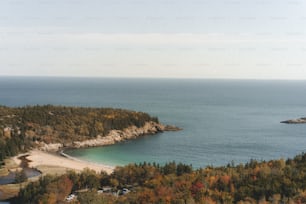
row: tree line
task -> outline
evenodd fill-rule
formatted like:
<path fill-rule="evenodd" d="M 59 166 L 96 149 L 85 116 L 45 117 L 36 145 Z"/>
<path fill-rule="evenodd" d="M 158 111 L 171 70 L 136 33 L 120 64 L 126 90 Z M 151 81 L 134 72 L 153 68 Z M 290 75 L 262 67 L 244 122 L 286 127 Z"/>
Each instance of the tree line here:
<path fill-rule="evenodd" d="M 110 176 L 104 172 L 99 173 L 86 169 L 80 173 L 70 171 L 63 175 L 58 177 L 54 176 L 46 176 L 22 189 L 17 197 L 14 201 L 17 203 L 61 203 L 69 194 L 84 189 L 88 190 L 78 193 L 78 199 L 74 203 L 120 203 L 139 204 L 162 203 L 177 204 L 212 203 L 306 203 L 306 154 L 303 153 L 292 159 L 265 161 L 260 162 L 252 160 L 244 165 L 236 165 L 230 164 L 226 166 L 218 167 L 208 167 L 201 169 L 193 170 L 192 166 L 179 163 L 171 162 L 164 165 L 153 163 L 132 164 L 122 167 L 117 167 Z M 96 191 L 104 186 L 110 186 L 114 191 L 124 188 L 128 188 L 132 191 L 125 195 L 119 196 L 115 196 L 111 194 L 100 194 Z"/>
<path fill-rule="evenodd" d="M 104 136 L 108 134 L 110 130 L 116 129 L 121 130 L 130 126 L 142 127 L 146 122 L 153 121 L 158 123 L 158 119 L 147 114 L 147 113 L 131 111 L 121 109 L 105 108 L 77 107 L 73 107 L 46 105 L 43 106 L 37 105 L 35 106 L 29 106 L 12 108 L 10 107 L 0 106 L 0 161 L 7 157 L 16 155 L 18 153 L 26 150 L 35 145 L 36 142 L 55 143 L 68 143 L 72 141 L 81 141 L 87 139 L 96 137 L 97 135 Z"/>

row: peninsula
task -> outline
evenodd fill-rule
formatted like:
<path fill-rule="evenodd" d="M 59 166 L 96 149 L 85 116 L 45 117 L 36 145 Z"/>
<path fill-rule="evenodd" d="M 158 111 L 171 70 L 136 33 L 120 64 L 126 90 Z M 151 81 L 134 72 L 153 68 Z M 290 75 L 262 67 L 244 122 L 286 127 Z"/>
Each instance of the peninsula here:
<path fill-rule="evenodd" d="M 52 173 L 51 169 L 60 167 L 65 170 L 70 169 L 77 170 L 81 170 L 86 167 L 94 170 L 98 172 L 102 170 L 111 173 L 114 167 L 89 163 L 70 157 L 61 151 L 65 148 L 76 148 L 100 146 L 111 145 L 123 141 L 137 138 L 141 136 L 154 134 L 165 131 L 181 130 L 174 126 L 169 126 L 161 124 L 156 117 L 152 117 L 146 113 L 120 109 L 106 108 L 75 107 L 57 106 L 47 105 L 41 106 L 33 106 L 19 107 L 15 108 L 0 106 L 0 161 L 13 156 L 16 163 L 20 162 L 16 155 L 20 153 L 25 153 L 29 161 L 29 167 L 36 168 L 43 173 Z"/>

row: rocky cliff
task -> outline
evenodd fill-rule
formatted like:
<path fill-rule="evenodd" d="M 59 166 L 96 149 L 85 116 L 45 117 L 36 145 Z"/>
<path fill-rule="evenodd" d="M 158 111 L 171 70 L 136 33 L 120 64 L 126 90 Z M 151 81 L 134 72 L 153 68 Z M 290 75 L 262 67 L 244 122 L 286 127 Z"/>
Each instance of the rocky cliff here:
<path fill-rule="evenodd" d="M 61 144 L 63 143 L 57 143 L 47 144 L 43 142 L 41 142 L 37 143 L 38 147 L 38 149 L 45 151 L 57 151 L 65 147 L 66 148 L 75 148 L 88 147 L 103 146 L 110 145 L 127 140 L 138 138 L 138 137 L 146 135 L 151 135 L 159 133 L 165 131 L 176 131 L 181 130 L 180 128 L 173 126 L 165 125 L 151 121 L 150 122 L 146 122 L 144 126 L 139 128 L 135 126 L 131 126 L 122 130 L 112 130 L 105 136 L 101 136 L 99 135 L 95 138 L 82 141 L 74 141 L 71 143 Z"/>

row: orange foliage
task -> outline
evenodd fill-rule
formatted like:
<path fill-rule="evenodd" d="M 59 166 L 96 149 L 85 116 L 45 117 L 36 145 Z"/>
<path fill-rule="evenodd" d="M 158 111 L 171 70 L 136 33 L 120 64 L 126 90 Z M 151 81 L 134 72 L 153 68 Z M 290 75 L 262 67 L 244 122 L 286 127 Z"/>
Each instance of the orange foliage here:
<path fill-rule="evenodd" d="M 156 188 L 157 196 L 158 197 L 160 201 L 164 201 L 161 203 L 168 203 L 170 204 L 171 202 L 172 197 L 173 199 L 173 193 L 171 188 L 163 186 L 160 186 L 157 190 Z"/>
<path fill-rule="evenodd" d="M 48 197 L 47 203 L 50 204 L 56 204 L 57 202 L 57 198 L 55 194 L 54 193 L 50 193 Z"/>
<path fill-rule="evenodd" d="M 69 179 L 67 175 L 64 175 L 60 180 L 57 185 L 58 189 L 58 196 L 57 194 L 58 200 L 64 200 L 67 195 L 71 193 L 72 188 L 73 184 L 71 180 Z"/>
<path fill-rule="evenodd" d="M 156 198 L 154 194 L 153 190 L 145 188 L 142 192 L 139 192 L 137 196 L 138 200 L 139 203 L 142 204 L 149 204 L 154 203 L 157 201 L 155 200 Z"/>
<path fill-rule="evenodd" d="M 212 186 L 217 180 L 216 176 L 211 176 L 208 178 L 209 186 Z"/>
<path fill-rule="evenodd" d="M 232 178 L 228 175 L 223 175 L 225 176 L 221 176 L 220 179 L 224 184 L 228 185 L 231 179 Z"/>
<path fill-rule="evenodd" d="M 211 197 L 204 196 L 206 197 L 204 197 L 201 199 L 201 203 L 210 204 L 216 204 L 216 200 L 215 202 Z"/>

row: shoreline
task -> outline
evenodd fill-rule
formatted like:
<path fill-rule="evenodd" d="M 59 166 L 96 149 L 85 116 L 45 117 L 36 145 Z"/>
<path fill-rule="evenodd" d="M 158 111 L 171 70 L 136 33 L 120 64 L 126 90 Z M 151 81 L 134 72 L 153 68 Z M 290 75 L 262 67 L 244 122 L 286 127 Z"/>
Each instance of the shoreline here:
<path fill-rule="evenodd" d="M 43 142 L 37 143 L 38 149 L 43 151 L 50 152 L 59 152 L 66 149 L 75 149 L 91 147 L 98 147 L 111 145 L 129 140 L 135 139 L 147 135 L 154 135 L 158 133 L 161 133 L 165 131 L 178 131 L 183 129 L 173 126 L 165 125 L 151 121 L 146 123 L 141 127 L 131 126 L 126 128 L 122 130 L 111 130 L 108 134 L 104 136 L 98 135 L 94 138 L 81 141 L 74 141 L 70 143 L 55 143 L 47 144 Z"/>
<path fill-rule="evenodd" d="M 42 175 L 51 174 L 61 174 L 65 173 L 69 170 L 80 171 L 84 170 L 86 168 L 99 172 L 103 171 L 110 175 L 113 172 L 116 166 L 112 166 L 101 163 L 97 163 L 91 162 L 73 157 L 63 152 L 67 149 L 76 149 L 85 148 L 106 146 L 111 145 L 129 140 L 136 139 L 146 135 L 153 135 L 167 131 L 177 131 L 182 129 L 174 126 L 165 125 L 151 121 L 150 122 L 146 122 L 144 126 L 142 127 L 131 126 L 122 130 L 111 130 L 107 135 L 103 137 L 99 135 L 95 138 L 82 141 L 74 141 L 68 144 L 60 143 L 53 143 L 47 144 L 43 142 L 37 143 L 37 147 L 25 153 L 20 154 L 11 158 L 11 160 L 19 167 L 15 169 L 8 169 L 9 171 L 13 171 L 21 168 L 22 159 L 19 157 L 23 157 L 28 160 L 28 167 L 40 171 Z"/>
<path fill-rule="evenodd" d="M 70 170 L 81 171 L 87 168 L 93 170 L 97 172 L 105 171 L 106 173 L 111 174 L 113 171 L 115 167 L 110 166 L 102 164 L 98 164 L 75 158 L 65 154 L 65 153 L 60 152 L 56 154 L 50 152 L 46 152 L 39 150 L 36 149 L 29 151 L 27 156 L 25 157 L 29 160 L 28 164 L 30 168 L 34 168 L 39 170 L 40 171 L 44 174 L 53 172 L 51 169 L 52 169 L 53 167 L 54 171 L 59 170 L 58 168 L 62 168 L 60 172 L 54 172 L 55 174 L 59 173 L 65 170 L 67 171 Z M 49 169 L 52 171 L 47 171 L 43 170 L 47 167 L 52 167 Z"/>
<path fill-rule="evenodd" d="M 25 182 L 16 184 L 12 183 L 0 185 L 0 201 L 9 199 L 18 195 L 20 188 L 26 186 L 28 183 L 39 180 L 39 178 L 48 174 L 53 175 L 59 176 L 66 173 L 72 170 L 78 173 L 82 171 L 87 168 L 96 172 L 96 173 L 100 173 L 102 171 L 107 172 L 105 173 L 110 174 L 114 171 L 115 167 L 105 165 L 101 164 L 97 164 L 74 158 L 69 156 L 69 158 L 63 155 L 58 152 L 45 152 L 37 149 L 33 149 L 29 151 L 7 159 L 9 165 L 2 167 L 6 169 L 8 174 L 15 171 L 21 171 L 22 159 L 26 159 L 28 168 L 30 168 L 36 171 L 40 172 L 40 174 L 36 176 L 31 177 Z"/>
<path fill-rule="evenodd" d="M 90 165 L 101 166 L 101 168 L 108 169 L 112 172 L 113 172 L 113 171 L 116 167 L 117 166 L 113 166 L 99 163 L 93 162 L 88 161 L 76 158 L 64 153 L 64 150 L 62 150 L 59 152 L 58 153 L 60 156 L 70 160 L 86 164 Z M 106 171 L 108 173 L 109 173 L 107 169 Z"/>

